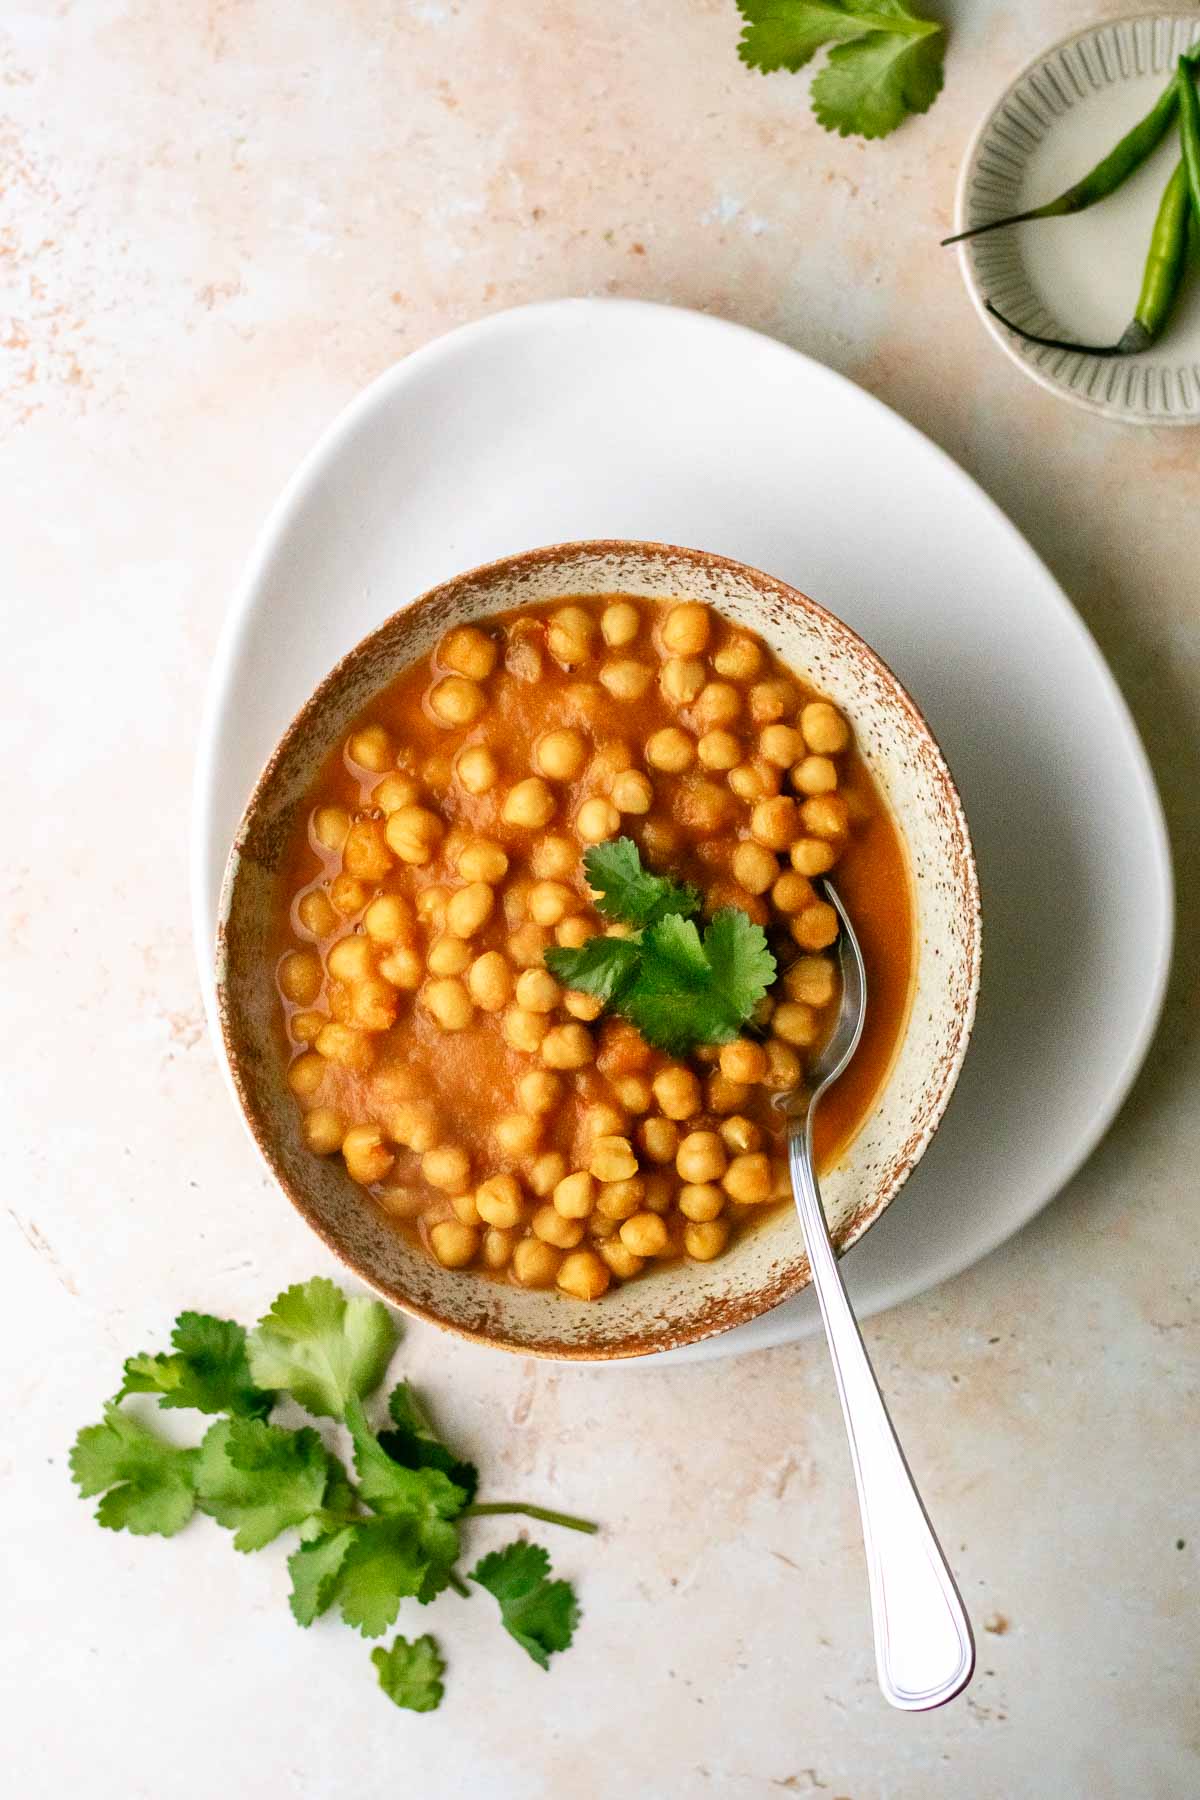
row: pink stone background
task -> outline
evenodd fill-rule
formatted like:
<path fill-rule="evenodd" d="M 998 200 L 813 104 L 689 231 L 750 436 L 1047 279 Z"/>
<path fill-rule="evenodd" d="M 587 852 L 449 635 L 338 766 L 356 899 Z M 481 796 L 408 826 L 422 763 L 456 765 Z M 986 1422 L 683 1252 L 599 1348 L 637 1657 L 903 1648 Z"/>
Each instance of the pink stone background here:
<path fill-rule="evenodd" d="M 5 1148 L 3 1514 L 7 1575 L 0 1653 L 13 1794 L 111 1800 L 421 1795 L 423 1800 L 770 1800 L 776 1793 L 868 1800 L 1167 1800 L 1200 1790 L 1196 1707 L 1197 1260 L 1198 521 L 1198 437 L 1101 424 L 1045 396 L 994 350 L 968 307 L 953 259 L 936 252 L 973 122 L 1028 56 L 1073 27 L 1140 8 L 1094 0 L 931 3 L 954 25 L 944 96 L 883 146 L 828 138 L 809 116 L 804 79 L 744 72 L 730 0 L 289 0 L 9 0 L 0 11 L 0 604 L 4 630 L 2 948 Z M 868 1327 L 878 1366 L 979 1626 L 979 1675 L 965 1700 L 928 1718 L 891 1714 L 874 1689 L 857 1518 L 833 1390 L 819 1343 L 696 1368 L 626 1376 L 523 1365 L 410 1329 L 407 1361 L 498 1492 L 510 1488 L 598 1515 L 604 1537 L 552 1545 L 586 1610 L 576 1647 L 546 1677 L 501 1638 L 487 1606 L 444 1597 L 428 1617 L 453 1661 L 444 1709 L 431 1719 L 394 1713 L 375 1691 L 365 1647 L 339 1625 L 300 1633 L 287 1617 L 282 1554 L 242 1558 L 203 1524 L 172 1545 L 98 1533 L 67 1484 L 64 1453 L 135 1347 L 156 1348 L 180 1304 L 253 1316 L 275 1290 L 326 1261 L 255 1165 L 206 1042 L 188 931 L 185 848 L 193 732 L 225 599 L 265 507 L 333 412 L 382 368 L 451 326 L 520 301 L 574 293 L 630 294 L 713 310 L 769 331 L 849 374 L 917 424 L 982 480 L 1063 581 L 1110 658 L 1154 757 L 1179 855 L 1181 952 L 1165 1024 L 1124 1116 L 1065 1196 L 1021 1236 L 968 1274 Z"/>

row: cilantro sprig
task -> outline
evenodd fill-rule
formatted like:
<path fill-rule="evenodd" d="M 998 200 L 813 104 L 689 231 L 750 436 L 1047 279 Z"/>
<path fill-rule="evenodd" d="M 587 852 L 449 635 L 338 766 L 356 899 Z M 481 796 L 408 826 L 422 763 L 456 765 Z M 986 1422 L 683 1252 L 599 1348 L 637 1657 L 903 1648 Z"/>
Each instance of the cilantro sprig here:
<path fill-rule="evenodd" d="M 599 911 L 637 929 L 633 937 L 597 936 L 578 948 L 552 947 L 545 952 L 546 966 L 566 986 L 588 993 L 635 1024 L 649 1043 L 678 1056 L 700 1043 L 723 1043 L 735 1038 L 775 978 L 776 964 L 762 929 L 738 908 L 721 909 L 701 933 L 691 916 L 701 909 L 698 890 L 644 870 L 636 843 L 624 838 L 588 849 L 583 865 Z"/>
<path fill-rule="evenodd" d="M 590 1534 L 598 1528 L 588 1521 L 519 1501 L 476 1502 L 477 1470 L 445 1444 L 412 1386 L 403 1379 L 390 1390 L 387 1424 L 373 1425 L 366 1404 L 383 1381 L 398 1339 L 397 1325 L 381 1301 L 348 1297 L 331 1280 L 316 1278 L 279 1295 L 254 1331 L 205 1314 L 182 1313 L 172 1331 L 173 1352 L 128 1358 L 121 1388 L 98 1423 L 79 1432 L 70 1456 L 71 1473 L 84 1497 L 99 1497 L 96 1520 L 108 1529 L 173 1537 L 200 1510 L 233 1534 L 234 1549 L 253 1553 L 293 1530 L 301 1540 L 288 1558 L 292 1617 L 305 1628 L 336 1607 L 344 1622 L 366 1637 L 379 1637 L 395 1623 L 403 1601 L 426 1605 L 448 1588 L 465 1597 L 472 1591 L 458 1569 L 463 1521 L 490 1515 L 521 1514 Z M 497 1596 L 505 1629 L 542 1668 L 571 1641 L 580 1611 L 570 1583 L 552 1579 L 546 1550 L 518 1540 L 480 1559 L 469 1578 Z M 432 1635 L 410 1641 L 401 1636 L 371 1653 L 381 1688 L 397 1706 L 420 1712 L 436 1709 L 443 1696 L 444 1661 Z M 122 1402 L 147 1394 L 168 1410 L 187 1408 L 216 1417 L 196 1447 L 173 1444 Z M 318 1429 L 277 1424 L 267 1416 L 284 1399 L 346 1430 L 354 1475 Z"/>
<path fill-rule="evenodd" d="M 814 115 L 826 130 L 873 139 L 888 135 L 909 115 L 927 112 L 942 89 L 945 36 L 942 24 L 919 17 L 904 0 L 736 0 L 746 24 L 737 50 L 742 62 L 767 74 L 780 69 L 796 72 L 827 46 L 827 59 L 810 86 Z"/>

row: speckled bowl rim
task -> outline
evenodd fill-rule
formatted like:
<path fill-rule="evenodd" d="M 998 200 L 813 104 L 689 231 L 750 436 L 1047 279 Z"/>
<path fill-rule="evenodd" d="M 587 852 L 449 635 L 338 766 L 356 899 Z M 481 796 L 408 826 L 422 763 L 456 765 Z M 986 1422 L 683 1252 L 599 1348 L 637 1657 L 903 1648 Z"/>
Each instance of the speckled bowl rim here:
<path fill-rule="evenodd" d="M 967 984 L 952 1050 L 939 1067 L 940 1086 L 919 1132 L 904 1145 L 904 1153 L 872 1204 L 859 1209 L 836 1238 L 839 1257 L 852 1247 L 892 1203 L 927 1150 L 949 1104 L 969 1046 L 976 1013 L 981 978 L 982 920 L 979 880 L 969 828 L 957 786 L 926 718 L 892 670 L 861 636 L 827 608 L 782 579 L 718 553 L 653 540 L 588 538 L 546 545 L 486 562 L 441 582 L 397 608 L 339 659 L 285 729 L 255 784 L 236 831 L 223 876 L 218 913 L 215 978 L 217 1009 L 227 1063 L 243 1119 L 265 1163 L 297 1212 L 344 1268 L 399 1310 L 469 1341 L 523 1356 L 584 1363 L 631 1360 L 687 1345 L 738 1327 L 802 1292 L 811 1282 L 806 1258 L 778 1280 L 765 1282 L 711 1324 L 700 1314 L 690 1327 L 633 1332 L 626 1338 L 591 1346 L 574 1340 L 536 1342 L 506 1336 L 502 1330 L 477 1328 L 450 1317 L 375 1274 L 346 1250 L 283 1167 L 267 1122 L 259 1117 L 241 1066 L 235 1020 L 226 985 L 227 927 L 236 888 L 244 841 L 281 763 L 310 726 L 320 719 L 325 701 L 356 663 L 384 641 L 401 617 L 437 604 L 452 594 L 516 577 L 546 564 L 607 555 L 657 557 L 728 572 L 786 607 L 805 611 L 827 636 L 849 639 L 875 670 L 918 736 L 923 738 L 962 847 L 958 874 L 970 930 Z M 895 1070 L 896 1054 L 874 1098 L 876 1107 Z"/>

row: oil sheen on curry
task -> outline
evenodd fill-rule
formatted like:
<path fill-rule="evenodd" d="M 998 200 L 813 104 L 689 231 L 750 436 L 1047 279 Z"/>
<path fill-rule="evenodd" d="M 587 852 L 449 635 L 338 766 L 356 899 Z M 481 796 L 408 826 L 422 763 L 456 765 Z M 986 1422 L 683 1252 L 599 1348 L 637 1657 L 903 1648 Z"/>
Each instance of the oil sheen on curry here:
<path fill-rule="evenodd" d="M 320 773 L 283 866 L 277 924 L 280 1029 L 306 1144 L 315 1156 L 340 1156 L 362 1193 L 443 1266 L 590 1301 L 676 1257 L 709 1263 L 789 1197 L 778 1096 L 801 1085 L 837 1014 L 836 916 L 813 882 L 833 869 L 865 954 L 871 996 L 862 1048 L 819 1112 L 816 1149 L 821 1167 L 836 1159 L 867 1116 L 898 1046 L 908 1010 L 913 919 L 903 843 L 839 713 L 751 634 L 702 604 L 613 597 L 564 599 L 456 628 L 379 694 Z M 735 908 L 740 935 L 770 948 L 774 979 L 746 1017 L 708 1040 L 664 1050 L 630 1020 L 633 1004 L 560 979 L 547 964 L 583 968 L 578 952 L 650 959 L 648 941 L 589 882 L 584 856 L 624 840 L 619 852 L 651 874 L 694 889 L 690 933 Z"/>

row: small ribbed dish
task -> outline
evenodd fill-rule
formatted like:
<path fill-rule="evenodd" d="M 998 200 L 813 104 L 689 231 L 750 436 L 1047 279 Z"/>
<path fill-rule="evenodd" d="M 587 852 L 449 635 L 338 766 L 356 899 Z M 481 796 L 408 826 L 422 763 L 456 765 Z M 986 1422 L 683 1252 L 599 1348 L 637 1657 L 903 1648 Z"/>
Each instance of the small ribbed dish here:
<path fill-rule="evenodd" d="M 1101 344 L 1116 341 L 1132 316 L 1158 201 L 1179 154 L 1177 133 L 1173 128 L 1148 161 L 1114 195 L 1083 213 L 1005 228 L 958 246 L 964 281 L 985 327 L 1011 360 L 1042 387 L 1112 421 L 1155 426 L 1200 425 L 1200 259 L 1194 246 L 1183 290 L 1159 343 L 1140 355 L 1111 359 L 1024 343 L 985 309 L 988 299 L 1017 324 L 1040 335 Z M 1025 68 L 982 122 L 968 150 L 958 188 L 954 229 L 958 232 L 1054 198 L 1095 164 L 1152 105 L 1175 70 L 1178 56 L 1200 38 L 1200 15 L 1194 10 L 1146 15 L 1097 25 L 1061 41 Z"/>

